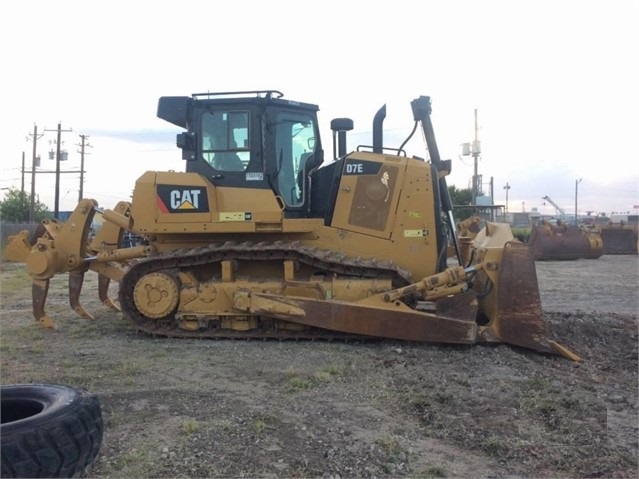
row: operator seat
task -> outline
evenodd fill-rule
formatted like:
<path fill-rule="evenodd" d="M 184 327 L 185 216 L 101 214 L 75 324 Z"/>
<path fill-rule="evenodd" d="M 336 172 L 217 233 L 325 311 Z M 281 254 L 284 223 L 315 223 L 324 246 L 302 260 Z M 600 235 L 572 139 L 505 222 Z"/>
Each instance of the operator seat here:
<path fill-rule="evenodd" d="M 223 171 L 244 171 L 245 168 L 240 158 L 235 151 L 216 152 L 213 158 L 213 167 L 218 170 Z M 237 143 L 232 139 L 229 144 L 229 149 L 232 150 L 237 148 Z"/>

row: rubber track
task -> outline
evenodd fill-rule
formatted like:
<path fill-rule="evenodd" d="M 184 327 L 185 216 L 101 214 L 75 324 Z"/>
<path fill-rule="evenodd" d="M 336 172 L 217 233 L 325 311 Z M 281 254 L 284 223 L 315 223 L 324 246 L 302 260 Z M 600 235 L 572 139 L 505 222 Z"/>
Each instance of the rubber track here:
<path fill-rule="evenodd" d="M 312 266 L 319 272 L 365 278 L 390 277 L 395 288 L 407 285 L 411 282 L 410 273 L 399 268 L 391 262 L 379 262 L 374 259 L 366 260 L 350 257 L 341 253 L 305 246 L 298 242 L 277 242 L 229 242 L 190 249 L 182 249 L 139 260 L 133 264 L 121 281 L 119 299 L 123 314 L 140 330 L 148 334 L 167 337 L 237 339 L 312 339 L 333 340 L 363 339 L 357 336 L 317 329 L 307 330 L 301 332 L 271 329 L 265 330 L 258 329 L 244 332 L 211 328 L 192 331 L 180 329 L 176 318 L 150 319 L 145 317 L 138 312 L 134 301 L 134 287 L 138 280 L 146 274 L 163 271 L 174 271 L 204 265 L 218 263 L 225 260 L 268 261 L 295 260 Z"/>

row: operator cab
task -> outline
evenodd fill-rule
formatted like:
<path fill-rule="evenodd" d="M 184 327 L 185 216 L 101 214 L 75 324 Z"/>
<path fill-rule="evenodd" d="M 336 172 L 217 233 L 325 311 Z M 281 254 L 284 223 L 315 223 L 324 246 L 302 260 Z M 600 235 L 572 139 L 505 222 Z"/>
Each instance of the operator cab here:
<path fill-rule="evenodd" d="M 280 200 L 287 217 L 306 217 L 310 195 L 308 174 L 323 162 L 317 116 L 318 106 L 281 99 L 283 94 L 277 91 L 260 91 L 194 94 L 190 97 L 160 97 L 157 116 L 187 130 L 177 135 L 176 142 L 186 162 L 186 171 L 200 174 L 216 186 L 223 187 L 271 189 Z"/>

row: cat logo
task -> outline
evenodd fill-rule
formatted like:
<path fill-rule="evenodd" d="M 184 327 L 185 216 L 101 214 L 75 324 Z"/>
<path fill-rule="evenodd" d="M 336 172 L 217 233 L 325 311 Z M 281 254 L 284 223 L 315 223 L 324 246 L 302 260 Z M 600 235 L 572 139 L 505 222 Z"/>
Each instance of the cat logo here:
<path fill-rule="evenodd" d="M 209 212 L 208 198 L 206 188 L 202 187 L 169 185 L 157 185 L 157 194 L 156 198 L 159 211 L 163 213 L 196 213 Z"/>

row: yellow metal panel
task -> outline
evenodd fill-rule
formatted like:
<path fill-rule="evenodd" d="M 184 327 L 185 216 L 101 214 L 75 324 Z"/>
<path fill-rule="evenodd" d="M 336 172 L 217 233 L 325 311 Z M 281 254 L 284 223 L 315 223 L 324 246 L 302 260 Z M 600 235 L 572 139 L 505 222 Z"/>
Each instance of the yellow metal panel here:
<path fill-rule="evenodd" d="M 395 223 L 396 207 L 401 191 L 406 163 L 406 157 L 391 156 L 361 152 L 354 152 L 345 159 L 344 172 L 341 178 L 332 222 L 332 226 L 355 232 L 359 232 L 382 238 L 389 238 Z"/>

